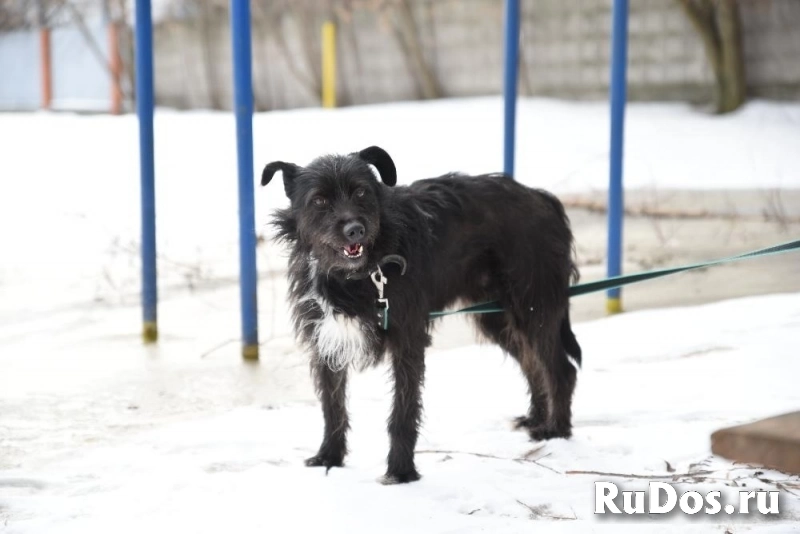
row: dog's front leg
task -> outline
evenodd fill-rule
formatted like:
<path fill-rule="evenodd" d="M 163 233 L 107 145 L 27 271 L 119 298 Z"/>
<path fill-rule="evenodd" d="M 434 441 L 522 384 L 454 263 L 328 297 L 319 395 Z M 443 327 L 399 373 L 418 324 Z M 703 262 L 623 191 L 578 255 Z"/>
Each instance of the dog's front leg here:
<path fill-rule="evenodd" d="M 311 365 L 314 377 L 316 389 L 322 405 L 324 420 L 324 435 L 322 443 L 317 454 L 306 460 L 306 466 L 323 466 L 329 469 L 333 467 L 341 467 L 347 451 L 346 442 L 346 434 L 349 429 L 349 421 L 346 404 L 347 368 L 336 371 L 331 370 L 326 363 L 315 357 Z"/>
<path fill-rule="evenodd" d="M 424 378 L 424 349 L 406 348 L 393 352 L 392 367 L 394 379 L 394 394 L 392 411 L 388 424 L 390 439 L 390 448 L 387 473 L 380 481 L 385 484 L 405 483 L 415 481 L 420 478 L 414 463 L 414 452 L 417 440 L 422 410 L 421 388 Z"/>

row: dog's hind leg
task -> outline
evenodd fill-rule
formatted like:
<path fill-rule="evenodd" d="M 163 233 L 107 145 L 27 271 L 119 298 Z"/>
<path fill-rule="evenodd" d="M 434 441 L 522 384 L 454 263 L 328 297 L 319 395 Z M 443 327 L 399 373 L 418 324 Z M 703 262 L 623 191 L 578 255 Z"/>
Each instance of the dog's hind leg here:
<path fill-rule="evenodd" d="M 537 428 L 545 425 L 549 418 L 550 409 L 546 377 L 544 375 L 544 370 L 539 367 L 531 347 L 525 346 L 521 351 L 521 356 L 519 359 L 521 369 L 527 381 L 531 398 L 531 402 L 527 415 L 517 417 L 514 421 L 516 429 L 528 429 Z"/>
<path fill-rule="evenodd" d="M 317 454 L 306 460 L 306 466 L 323 466 L 329 469 L 333 467 L 341 467 L 347 451 L 346 440 L 346 434 L 349 429 L 349 421 L 346 404 L 347 368 L 335 371 L 330 369 L 326 363 L 314 357 L 311 367 L 316 389 L 322 405 L 324 421 L 324 435 L 322 443 Z"/>
<path fill-rule="evenodd" d="M 526 355 L 534 360 L 526 364 L 535 366 L 541 378 L 542 385 L 547 397 L 547 416 L 544 422 L 527 427 L 529 434 L 533 440 L 542 440 L 554 438 L 567 438 L 571 436 L 571 404 L 577 377 L 577 370 L 568 357 L 560 335 L 560 325 L 556 324 L 549 328 L 545 325 L 533 338 L 534 350 Z"/>
<path fill-rule="evenodd" d="M 527 381 L 530 395 L 530 404 L 526 415 L 516 417 L 514 421 L 516 429 L 540 426 L 546 422 L 548 411 L 548 399 L 543 379 L 539 370 L 533 365 L 536 360 L 532 355 L 526 354 L 533 351 L 524 336 L 515 335 L 513 330 L 509 325 L 509 318 L 504 314 L 485 314 L 474 316 L 477 325 L 482 334 L 499 346 L 519 363 L 522 371 Z"/>

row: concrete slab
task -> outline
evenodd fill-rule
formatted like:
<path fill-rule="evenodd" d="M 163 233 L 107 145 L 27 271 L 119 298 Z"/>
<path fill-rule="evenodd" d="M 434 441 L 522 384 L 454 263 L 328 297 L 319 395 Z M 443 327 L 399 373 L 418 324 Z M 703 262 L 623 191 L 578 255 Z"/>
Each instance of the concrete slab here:
<path fill-rule="evenodd" d="M 711 440 L 713 453 L 737 462 L 762 465 L 788 473 L 800 474 L 800 411 L 757 421 L 753 423 L 723 429 L 712 433 Z"/>

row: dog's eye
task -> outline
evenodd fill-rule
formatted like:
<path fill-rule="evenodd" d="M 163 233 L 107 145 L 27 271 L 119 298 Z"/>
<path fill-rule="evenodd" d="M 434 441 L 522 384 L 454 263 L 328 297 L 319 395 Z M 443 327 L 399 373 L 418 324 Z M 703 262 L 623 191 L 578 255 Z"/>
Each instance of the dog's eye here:
<path fill-rule="evenodd" d="M 357 188 L 354 194 L 355 197 L 360 198 L 364 197 L 364 196 L 366 192 L 364 188 Z"/>
<path fill-rule="evenodd" d="M 312 201 L 314 205 L 318 207 L 322 207 L 326 206 L 328 202 L 326 198 L 320 197 L 315 197 Z"/>

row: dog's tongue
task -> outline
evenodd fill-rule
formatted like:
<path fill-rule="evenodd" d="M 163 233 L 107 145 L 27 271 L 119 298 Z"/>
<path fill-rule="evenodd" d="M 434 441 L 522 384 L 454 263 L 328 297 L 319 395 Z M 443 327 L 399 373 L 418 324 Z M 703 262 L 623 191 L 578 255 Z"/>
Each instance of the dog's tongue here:
<path fill-rule="evenodd" d="M 346 249 L 347 253 L 353 255 L 358 253 L 360 244 L 351 244 L 346 247 Z"/>

